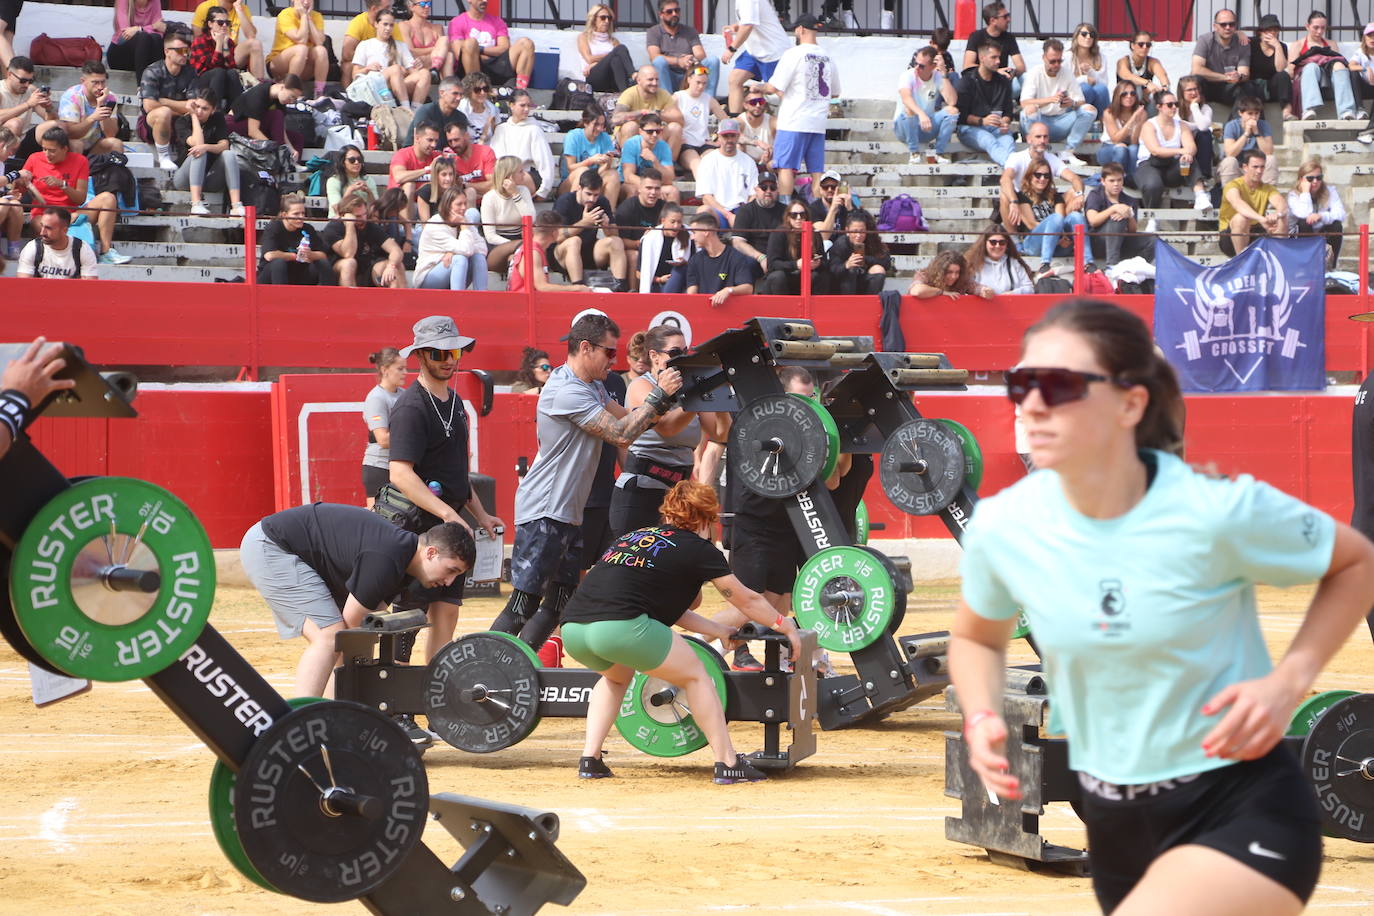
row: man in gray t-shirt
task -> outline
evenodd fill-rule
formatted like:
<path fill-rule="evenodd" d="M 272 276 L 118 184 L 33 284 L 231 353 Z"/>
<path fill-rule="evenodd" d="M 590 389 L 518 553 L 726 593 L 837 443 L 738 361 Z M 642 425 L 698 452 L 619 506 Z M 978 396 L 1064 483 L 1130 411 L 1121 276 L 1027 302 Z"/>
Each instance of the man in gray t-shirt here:
<path fill-rule="evenodd" d="M 1234 105 L 1240 96 L 1249 95 L 1264 98 L 1263 85 L 1250 79 L 1251 51 L 1247 37 L 1239 32 L 1237 14 L 1229 9 L 1220 9 L 1214 16 L 1212 31 L 1199 36 L 1192 53 L 1191 74 L 1200 77 L 1203 94 L 1208 101 Z"/>
<path fill-rule="evenodd" d="M 568 362 L 554 370 L 540 395 L 537 416 L 539 453 L 515 496 L 516 535 L 511 560 L 512 596 L 491 628 L 516 634 L 537 650 L 557 626 L 561 610 L 579 581 L 581 569 L 580 527 L 584 508 L 598 465 L 603 441 L 618 446 L 627 446 L 672 407 L 672 395 L 681 387 L 681 375 L 670 369 L 659 375 L 660 389 L 650 394 L 643 405 L 628 411 L 609 397 L 603 383 L 616 358 L 619 328 L 605 313 L 589 312 L 575 321 L 568 335 Z"/>
<path fill-rule="evenodd" d="M 648 30 L 645 37 L 647 54 L 659 75 L 659 86 L 671 94 L 680 88 L 689 69 L 696 66 L 705 66 L 708 70 L 707 92 L 715 97 L 717 90 L 720 62 L 719 57 L 706 53 L 699 34 L 693 27 L 680 23 L 681 9 L 680 0 L 658 0 L 659 23 Z"/>

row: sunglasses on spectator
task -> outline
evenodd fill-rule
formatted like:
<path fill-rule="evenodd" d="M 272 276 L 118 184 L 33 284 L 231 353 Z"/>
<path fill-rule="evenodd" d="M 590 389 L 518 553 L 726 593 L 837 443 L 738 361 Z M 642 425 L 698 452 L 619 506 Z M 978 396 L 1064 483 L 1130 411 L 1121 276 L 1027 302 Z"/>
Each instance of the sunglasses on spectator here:
<path fill-rule="evenodd" d="M 551 371 L 552 367 L 550 363 L 547 362 L 536 365 L 533 368 L 544 371 Z"/>
<path fill-rule="evenodd" d="M 1229 21 L 1218 21 L 1215 23 L 1218 27 L 1223 28 L 1236 28 L 1237 23 L 1234 19 Z"/>
<path fill-rule="evenodd" d="M 414 5 L 420 7 L 431 8 L 432 4 L 431 0 L 419 0 L 419 2 L 415 2 Z"/>
<path fill-rule="evenodd" d="M 803 211 L 795 211 L 787 213 L 788 219 L 805 219 L 808 214 Z"/>
<path fill-rule="evenodd" d="M 614 361 L 619 350 L 615 347 L 607 347 L 603 345 L 592 344 L 590 345 L 605 352 L 607 356 L 610 360 Z"/>
<path fill-rule="evenodd" d="M 687 352 L 685 348 L 681 347 L 673 347 L 668 349 L 657 351 L 668 357 L 670 359 L 674 359 L 681 356 Z"/>
<path fill-rule="evenodd" d="M 1159 107 L 1176 108 L 1178 104 L 1177 101 L 1161 101 L 1157 103 Z"/>
<path fill-rule="evenodd" d="M 208 20 L 210 25 L 228 25 L 230 20 L 221 18 Z"/>
<path fill-rule="evenodd" d="M 766 182 L 764 183 L 760 183 L 758 186 L 760 190 L 777 190 L 777 184 L 772 182 Z"/>
<path fill-rule="evenodd" d="M 768 104 L 766 98 L 754 98 L 746 100 L 746 104 L 753 106 L 759 106 Z"/>
<path fill-rule="evenodd" d="M 1144 48 L 1148 48 L 1152 47 L 1153 43 L 1152 41 L 1144 41 L 1140 42 L 1135 42 L 1136 46 Z"/>
<path fill-rule="evenodd" d="M 1307 181 L 1315 183 L 1323 180 L 1324 176 L 1320 173 L 1315 173 L 1317 174 L 1312 174 L 1305 177 Z"/>
<path fill-rule="evenodd" d="M 1085 30 L 1080 30 L 1077 34 L 1081 37 L 1095 37 L 1095 35 L 1092 31 L 1084 29 Z"/>
<path fill-rule="evenodd" d="M 1007 370 L 1004 374 L 1009 401 L 1020 406 L 1032 389 L 1039 388 L 1046 407 L 1055 407 L 1086 398 L 1090 382 L 1113 382 L 1122 387 L 1128 387 L 1104 375 L 1059 368 L 1022 368 Z"/>
<path fill-rule="evenodd" d="M 1120 93 L 1120 97 L 1136 97 L 1137 93 L 1133 91 L 1124 91 Z"/>
<path fill-rule="evenodd" d="M 358 164 L 363 162 L 362 157 L 351 156 L 345 158 L 344 162 L 351 164 Z"/>
<path fill-rule="evenodd" d="M 1008 242 L 1005 238 L 990 238 L 986 240 L 986 245 L 993 247 L 1003 247 L 1007 246 Z"/>
<path fill-rule="evenodd" d="M 660 15 L 665 16 L 672 15 L 676 15 L 680 13 L 680 8 L 667 8 L 660 11 Z"/>
<path fill-rule="evenodd" d="M 598 21 L 608 21 L 612 19 L 612 16 L 608 14 L 599 14 L 594 18 Z"/>
<path fill-rule="evenodd" d="M 1037 172 L 1032 174 L 1031 178 L 1036 179 L 1048 179 L 1052 176 L 1047 172 Z"/>
<path fill-rule="evenodd" d="M 17 82 L 21 85 L 31 85 L 34 81 L 34 77 L 26 78 L 16 76 L 15 78 Z"/>
<path fill-rule="evenodd" d="M 645 128 L 641 129 L 642 133 L 650 135 L 657 135 L 662 132 L 662 128 Z"/>

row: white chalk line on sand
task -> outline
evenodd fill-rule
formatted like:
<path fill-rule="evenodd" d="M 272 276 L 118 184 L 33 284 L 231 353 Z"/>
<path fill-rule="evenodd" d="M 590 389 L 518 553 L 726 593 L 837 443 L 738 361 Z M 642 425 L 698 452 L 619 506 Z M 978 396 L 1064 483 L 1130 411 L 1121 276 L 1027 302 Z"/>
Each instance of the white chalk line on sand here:
<path fill-rule="evenodd" d="M 74 847 L 68 840 L 65 830 L 70 813 L 78 808 L 77 798 L 68 797 L 58 801 L 39 816 L 39 832 L 34 839 L 47 843 L 51 852 L 58 853 L 68 853 L 74 851 Z"/>

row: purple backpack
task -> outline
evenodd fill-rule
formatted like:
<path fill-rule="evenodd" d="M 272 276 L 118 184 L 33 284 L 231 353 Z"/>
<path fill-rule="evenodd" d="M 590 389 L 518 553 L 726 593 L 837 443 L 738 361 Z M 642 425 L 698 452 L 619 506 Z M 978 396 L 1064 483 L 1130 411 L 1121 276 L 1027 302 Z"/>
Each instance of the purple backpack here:
<path fill-rule="evenodd" d="M 909 195 L 904 193 L 883 202 L 878 215 L 877 230 L 884 232 L 927 232 L 929 228 L 924 220 L 920 203 Z"/>

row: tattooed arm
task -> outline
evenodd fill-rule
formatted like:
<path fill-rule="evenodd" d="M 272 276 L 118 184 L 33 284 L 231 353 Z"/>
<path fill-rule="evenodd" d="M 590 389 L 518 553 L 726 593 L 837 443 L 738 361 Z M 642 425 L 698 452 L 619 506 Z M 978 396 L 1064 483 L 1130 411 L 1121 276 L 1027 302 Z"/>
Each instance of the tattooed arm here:
<path fill-rule="evenodd" d="M 616 446 L 624 447 L 629 445 L 672 407 L 670 399 L 681 387 L 682 381 L 680 373 L 674 369 L 667 369 L 659 374 L 657 386 L 639 406 L 627 409 L 621 407 L 613 401 L 608 401 L 601 411 L 578 424 L 584 431 Z"/>

